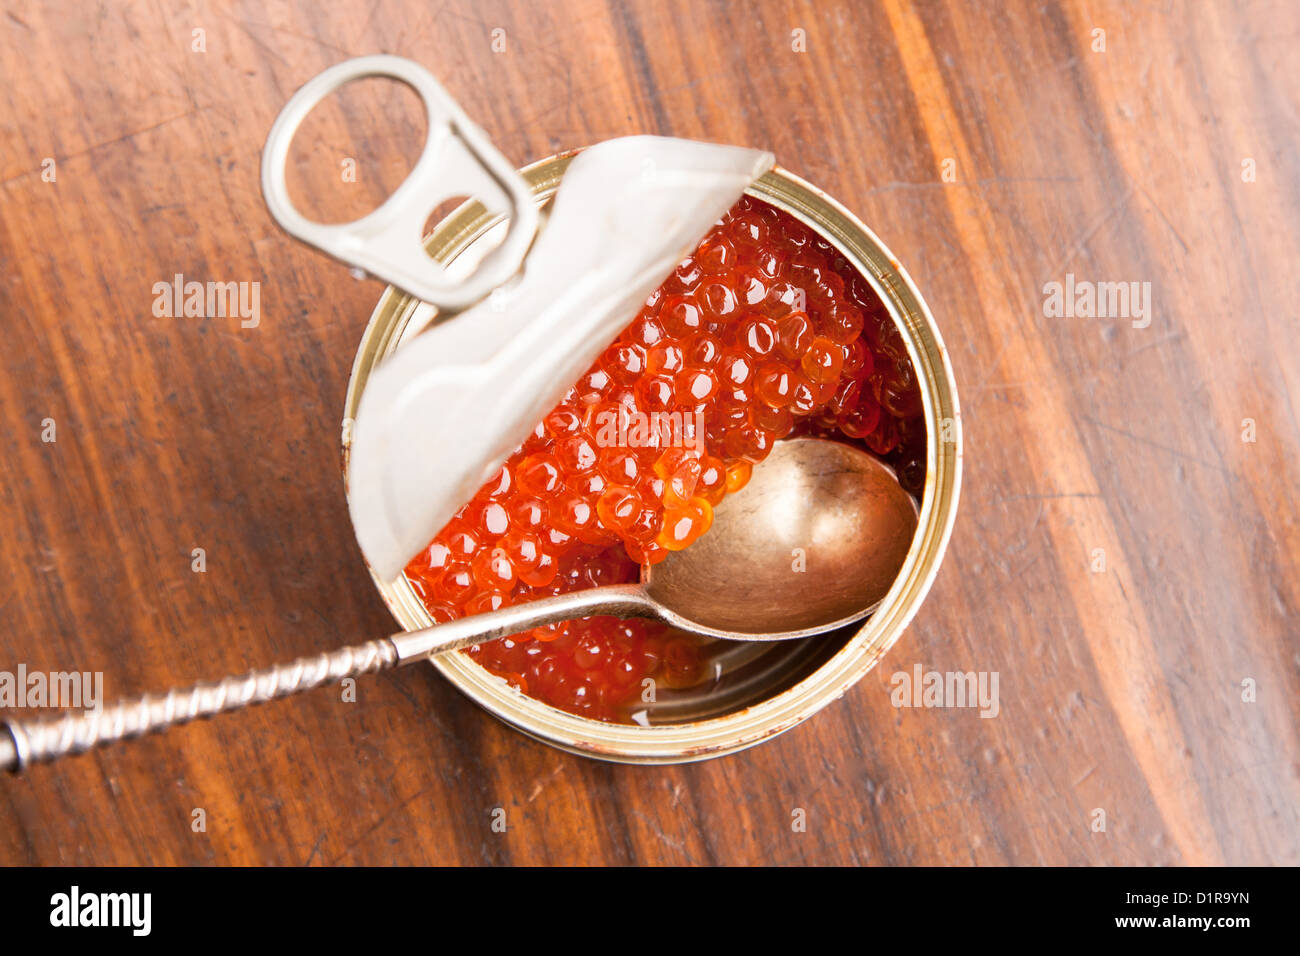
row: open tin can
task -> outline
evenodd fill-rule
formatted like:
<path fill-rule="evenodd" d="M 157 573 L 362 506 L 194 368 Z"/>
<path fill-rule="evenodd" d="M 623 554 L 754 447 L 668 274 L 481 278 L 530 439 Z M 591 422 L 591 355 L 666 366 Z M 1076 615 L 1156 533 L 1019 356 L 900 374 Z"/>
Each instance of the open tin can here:
<path fill-rule="evenodd" d="M 520 693 L 461 652 L 433 656 L 430 661 L 455 686 L 499 719 L 543 742 L 571 752 L 617 762 L 654 764 L 701 760 L 741 750 L 786 731 L 817 712 L 863 677 L 900 637 L 926 595 L 942 560 L 955 516 L 961 477 L 961 428 L 955 383 L 947 354 L 929 310 L 908 275 L 876 236 L 845 208 L 813 186 L 778 167 L 756 180 L 747 193 L 801 221 L 837 249 L 873 289 L 902 335 L 920 390 L 927 436 L 925 478 L 917 529 L 900 573 L 881 604 L 867 622 L 809 639 L 745 648 L 726 689 L 681 696 L 667 707 L 658 707 L 650 725 L 608 723 L 576 716 Z M 343 467 L 348 472 L 352 427 L 362 395 L 376 367 L 437 317 L 433 307 L 391 286 L 379 300 L 360 343 L 348 387 L 342 432 Z M 425 241 L 426 252 L 451 273 L 479 259 L 504 229 L 504 217 L 471 200 L 440 221 Z M 432 625 L 431 617 L 405 576 L 388 583 L 372 572 L 372 577 L 397 621 L 408 631 Z M 552 199 L 575 153 L 565 153 L 521 169 L 536 204 L 542 208 Z"/>

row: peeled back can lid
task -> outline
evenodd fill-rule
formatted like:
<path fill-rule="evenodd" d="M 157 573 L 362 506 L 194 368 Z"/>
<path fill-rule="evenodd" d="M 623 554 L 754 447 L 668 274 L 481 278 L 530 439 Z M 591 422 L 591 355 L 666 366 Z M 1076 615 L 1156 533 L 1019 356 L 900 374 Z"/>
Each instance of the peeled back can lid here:
<path fill-rule="evenodd" d="M 294 236 L 447 312 L 476 301 L 457 316 L 434 326 L 377 370 L 356 413 L 348 478 L 351 518 L 364 556 L 378 575 L 392 581 L 521 442 L 566 389 L 633 317 L 641 303 L 757 178 L 772 168 L 774 157 L 765 151 L 640 135 L 606 141 L 584 151 L 570 166 L 542 233 L 534 239 L 538 217 L 528 186 L 425 69 L 409 60 L 381 55 L 348 61 L 320 74 L 292 97 L 271 129 L 263 159 L 263 186 L 268 206 L 279 223 Z M 407 179 L 377 210 L 355 222 L 328 226 L 309 222 L 294 209 L 286 191 L 284 165 L 293 134 L 312 107 L 346 82 L 384 75 L 410 84 L 427 105 L 430 133 L 424 152 Z M 488 212 L 510 220 L 505 238 L 466 278 L 457 281 L 423 251 L 420 232 L 428 212 L 445 199 L 463 193 L 477 198 Z"/>

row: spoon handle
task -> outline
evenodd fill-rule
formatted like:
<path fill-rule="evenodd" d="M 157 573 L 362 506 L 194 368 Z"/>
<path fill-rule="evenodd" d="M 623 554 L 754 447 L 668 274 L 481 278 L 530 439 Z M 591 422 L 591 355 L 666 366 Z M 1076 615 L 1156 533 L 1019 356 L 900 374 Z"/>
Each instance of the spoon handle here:
<path fill-rule="evenodd" d="M 655 616 L 657 606 L 638 585 L 610 585 L 525 603 L 296 660 L 214 682 L 203 682 L 159 696 L 149 694 L 122 701 L 97 713 L 76 713 L 34 720 L 0 722 L 0 770 L 20 771 L 32 763 L 51 761 L 65 755 L 81 753 L 104 743 L 138 736 L 196 719 L 291 695 L 343 679 L 394 668 L 440 653 L 460 649 L 554 622 L 596 615 Z"/>

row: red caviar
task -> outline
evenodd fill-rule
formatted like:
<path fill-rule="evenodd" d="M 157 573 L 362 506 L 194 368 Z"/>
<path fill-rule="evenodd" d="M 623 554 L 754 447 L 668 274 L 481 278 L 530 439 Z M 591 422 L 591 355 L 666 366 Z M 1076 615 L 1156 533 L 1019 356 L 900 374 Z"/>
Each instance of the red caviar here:
<path fill-rule="evenodd" d="M 919 389 L 901 337 L 869 285 L 833 247 L 791 216 L 745 196 L 649 299 L 638 315 L 498 472 L 406 569 L 406 575 L 436 622 L 581 588 L 636 580 L 640 563 L 653 565 L 708 532 L 715 504 L 744 485 L 777 440 L 799 433 L 859 442 L 895 466 L 906 488 L 918 493 L 924 480 L 924 427 Z M 655 689 L 693 686 L 703 678 L 705 641 L 654 623 L 590 617 L 471 647 L 470 657 L 526 694 L 569 712 L 602 720 L 628 721 L 651 700 Z"/>

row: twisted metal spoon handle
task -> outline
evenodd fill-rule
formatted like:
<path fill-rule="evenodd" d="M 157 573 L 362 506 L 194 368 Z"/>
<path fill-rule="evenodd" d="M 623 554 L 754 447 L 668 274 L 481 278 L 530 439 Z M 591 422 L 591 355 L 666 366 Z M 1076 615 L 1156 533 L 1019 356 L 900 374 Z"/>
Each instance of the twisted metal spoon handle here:
<path fill-rule="evenodd" d="M 546 624 L 591 615 L 654 616 L 659 608 L 638 585 L 608 585 L 525 603 L 379 639 L 214 682 L 204 682 L 160 696 L 152 695 L 124 700 L 97 714 L 73 714 L 29 721 L 0 721 L 0 770 L 19 771 L 31 764 L 85 751 L 100 744 L 141 735 L 173 725 L 289 695 L 370 672 L 381 671 Z"/>
<path fill-rule="evenodd" d="M 399 663 L 398 651 L 390 637 L 328 652 L 213 682 L 202 682 L 185 689 L 174 689 L 162 696 L 148 694 L 135 699 L 125 699 L 97 714 L 69 714 L 62 717 L 0 723 L 0 769 L 18 771 L 31 764 L 85 751 L 100 744 L 141 735 L 170 726 L 286 696 L 351 677 L 392 668 Z"/>

